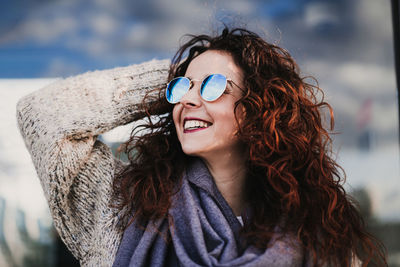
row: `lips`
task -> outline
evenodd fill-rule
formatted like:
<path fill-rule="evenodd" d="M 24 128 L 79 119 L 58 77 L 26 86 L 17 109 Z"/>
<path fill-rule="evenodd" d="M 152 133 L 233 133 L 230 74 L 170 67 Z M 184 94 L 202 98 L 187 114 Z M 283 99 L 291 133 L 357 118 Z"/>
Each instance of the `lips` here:
<path fill-rule="evenodd" d="M 184 119 L 183 125 L 184 133 L 186 133 L 198 131 L 206 129 L 212 125 L 212 123 L 198 118 L 188 117 Z"/>

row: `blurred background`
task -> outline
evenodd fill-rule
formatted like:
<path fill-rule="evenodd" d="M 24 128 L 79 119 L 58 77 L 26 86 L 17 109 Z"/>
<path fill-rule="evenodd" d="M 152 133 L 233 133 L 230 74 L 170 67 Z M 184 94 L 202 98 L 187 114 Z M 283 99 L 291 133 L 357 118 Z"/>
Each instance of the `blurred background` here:
<path fill-rule="evenodd" d="M 279 45 L 288 50 L 297 61 L 304 76 L 311 75 L 317 79 L 335 113 L 336 132 L 333 136 L 335 157 L 347 173 L 345 188 L 360 202 L 360 207 L 370 230 L 382 240 L 388 249 L 390 266 L 400 266 L 400 185 L 399 128 L 397 90 L 395 77 L 391 9 L 390 1 L 380 0 L 198 0 L 149 0 L 145 1 L 119 0 L 14 0 L 0 2 L 0 131 L 0 266 L 73 266 L 77 264 L 65 250 L 54 231 L 46 202 L 30 158 L 16 126 L 15 105 L 19 98 L 58 79 L 91 70 L 124 66 L 152 59 L 171 58 L 179 46 L 182 35 L 219 32 L 224 24 L 245 27 L 258 33 L 268 41 Z M 130 129 L 129 125 L 104 134 L 101 138 L 114 148 L 126 139 Z"/>

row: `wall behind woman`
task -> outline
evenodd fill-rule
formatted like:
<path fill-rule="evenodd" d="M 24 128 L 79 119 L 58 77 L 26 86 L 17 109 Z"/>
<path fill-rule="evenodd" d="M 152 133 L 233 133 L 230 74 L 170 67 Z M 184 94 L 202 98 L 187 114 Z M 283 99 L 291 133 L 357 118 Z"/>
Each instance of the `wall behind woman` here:
<path fill-rule="evenodd" d="M 10 258 L 14 258 L 17 265 L 32 266 L 31 250 L 19 250 L 15 248 L 24 246 L 44 252 L 51 247 L 47 245 L 54 241 L 51 231 L 51 222 L 35 172 L 16 128 L 14 103 L 22 95 L 46 84 L 52 80 L 35 80 L 41 78 L 65 77 L 90 70 L 109 68 L 137 63 L 154 58 L 171 58 L 179 44 L 179 39 L 183 34 L 209 32 L 223 27 L 222 22 L 232 25 L 245 26 L 289 50 L 299 64 L 304 75 L 315 75 L 326 94 L 326 100 L 334 107 L 337 133 L 334 137 L 334 149 L 338 154 L 337 158 L 347 173 L 346 188 L 361 201 L 361 208 L 372 229 L 383 239 L 389 250 L 389 261 L 392 266 L 400 266 L 400 241 L 395 237 L 400 235 L 400 184 L 397 101 L 394 71 L 390 2 L 371 0 L 279 0 L 259 1 L 226 0 L 212 1 L 183 0 L 115 1 L 93 0 L 88 1 L 68 0 L 18 0 L 3 2 L 0 11 L 0 119 L 0 237 L 0 266 L 5 262 L 12 266 Z M 103 140 L 114 146 L 125 138 L 129 129 L 123 128 L 104 135 Z M 49 266 L 54 266 L 56 262 L 51 253 L 43 253 L 49 257 L 42 260 Z"/>

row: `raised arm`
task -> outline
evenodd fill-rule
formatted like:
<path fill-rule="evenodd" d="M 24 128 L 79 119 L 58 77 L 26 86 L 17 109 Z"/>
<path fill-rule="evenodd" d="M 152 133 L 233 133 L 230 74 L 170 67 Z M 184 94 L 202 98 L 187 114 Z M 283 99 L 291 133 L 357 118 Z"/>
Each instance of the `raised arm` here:
<path fill-rule="evenodd" d="M 166 82 L 169 68 L 169 61 L 153 60 L 142 64 L 108 70 L 91 72 L 57 81 L 21 99 L 17 105 L 17 117 L 20 130 L 31 156 L 39 177 L 53 217 L 55 226 L 64 241 L 75 257 L 81 260 L 85 258 L 87 253 L 95 253 L 90 249 L 97 236 L 103 230 L 99 228 L 111 223 L 104 220 L 111 219 L 110 199 L 112 191 L 112 180 L 119 161 L 115 159 L 107 146 L 96 139 L 98 135 L 120 125 L 128 123 L 137 117 L 136 107 L 142 100 L 147 91 L 164 86 Z M 110 244 L 110 252 L 116 252 L 115 244 Z"/>

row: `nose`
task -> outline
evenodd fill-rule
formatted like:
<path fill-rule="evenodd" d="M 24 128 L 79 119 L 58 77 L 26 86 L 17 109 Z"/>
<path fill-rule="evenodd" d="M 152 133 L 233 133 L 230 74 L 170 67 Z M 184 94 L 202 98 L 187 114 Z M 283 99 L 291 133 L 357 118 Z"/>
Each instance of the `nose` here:
<path fill-rule="evenodd" d="M 193 82 L 193 80 L 191 84 L 192 85 L 191 87 L 185 95 L 181 98 L 180 102 L 184 107 L 188 108 L 192 108 L 200 106 L 202 102 L 200 94 L 200 84 L 197 82 Z"/>

